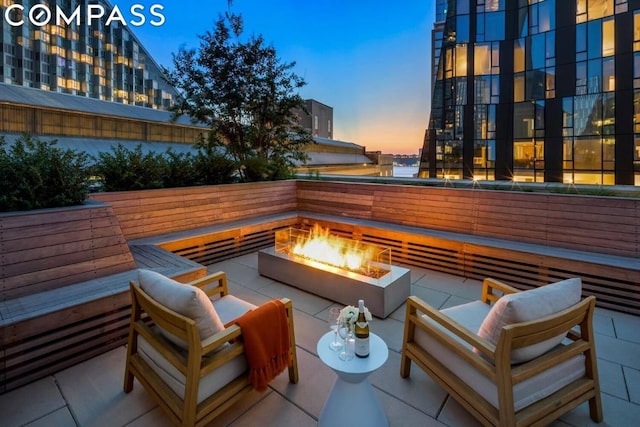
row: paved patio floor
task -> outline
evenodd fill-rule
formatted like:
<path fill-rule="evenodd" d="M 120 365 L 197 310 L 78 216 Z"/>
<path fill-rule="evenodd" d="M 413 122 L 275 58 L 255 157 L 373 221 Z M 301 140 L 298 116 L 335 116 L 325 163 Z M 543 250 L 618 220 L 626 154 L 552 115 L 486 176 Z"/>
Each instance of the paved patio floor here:
<path fill-rule="evenodd" d="M 211 426 L 314 426 L 336 376 L 316 355 L 316 342 L 328 330 L 326 319 L 329 307 L 338 304 L 260 276 L 257 271 L 257 253 L 210 265 L 209 272 L 222 270 L 228 273 L 232 293 L 257 305 L 273 298 L 288 297 L 293 300 L 300 376 L 299 384 L 289 384 L 286 371 L 273 381 L 265 394 L 252 393 L 213 422 Z M 137 382 L 129 395 L 122 391 L 125 349 L 121 347 L 102 355 L 0 396 L 0 425 L 4 427 L 21 426 L 58 426 L 157 427 L 170 426 L 164 414 Z M 385 320 L 374 319 L 370 329 L 385 340 L 390 349 L 389 360 L 370 378 L 392 426 L 476 426 L 476 422 L 420 369 L 414 366 L 409 379 L 402 379 L 399 374 L 400 357 L 404 312 L 404 304 Z M 623 427 L 637 425 L 640 419 L 640 317 L 597 308 L 595 322 L 597 350 L 605 421 L 599 425 Z M 412 292 L 439 309 L 480 298 L 481 282 L 418 268 L 411 268 Z M 589 419 L 587 404 L 583 404 L 552 425 L 557 426 L 582 426 L 597 425 Z"/>

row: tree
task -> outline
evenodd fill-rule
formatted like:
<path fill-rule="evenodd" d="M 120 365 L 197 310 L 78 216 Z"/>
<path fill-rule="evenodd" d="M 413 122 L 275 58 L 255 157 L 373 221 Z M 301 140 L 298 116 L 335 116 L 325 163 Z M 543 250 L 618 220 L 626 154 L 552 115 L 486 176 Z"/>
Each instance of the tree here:
<path fill-rule="evenodd" d="M 246 41 L 242 41 L 243 21 L 241 16 L 229 12 L 218 17 L 214 31 L 200 36 L 199 50 L 181 48 L 178 53 L 173 55 L 174 70 L 164 70 L 168 81 L 182 94 L 174 109 L 175 114 L 187 114 L 196 122 L 206 123 L 210 127 L 209 144 L 220 149 L 237 163 L 240 176 L 245 181 L 286 178 L 291 176 L 296 162 L 304 162 L 308 158 L 302 147 L 313 142 L 311 135 L 296 122 L 296 110 L 304 110 L 304 101 L 296 92 L 307 83 L 292 71 L 296 62 L 284 63 L 279 59 L 273 46 L 267 46 L 261 35 L 249 37 Z"/>

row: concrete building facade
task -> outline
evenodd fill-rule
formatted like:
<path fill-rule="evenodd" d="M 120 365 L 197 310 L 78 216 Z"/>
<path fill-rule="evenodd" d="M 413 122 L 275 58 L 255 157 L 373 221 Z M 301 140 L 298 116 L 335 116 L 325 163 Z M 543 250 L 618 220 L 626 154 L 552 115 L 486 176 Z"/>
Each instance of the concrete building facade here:
<path fill-rule="evenodd" d="M 298 111 L 297 114 L 299 118 L 299 124 L 310 132 L 315 137 L 333 139 L 333 108 L 313 99 L 307 99 L 305 102 L 306 113 L 303 111 Z"/>
<path fill-rule="evenodd" d="M 42 1 L 26 0 L 18 1 L 0 0 L 2 15 L 0 22 L 0 82 L 4 83 L 120 103 L 166 110 L 172 104 L 176 95 L 175 90 L 162 79 L 161 69 L 129 29 L 133 27 L 130 20 L 141 20 L 127 11 L 122 11 L 122 17 L 130 22 L 126 27 L 121 21 L 110 18 L 113 7 L 107 0 L 68 0 Z M 137 10 L 149 21 L 161 22 L 162 16 L 159 10 L 153 12 L 158 16 L 151 15 L 151 9 Z M 57 17 L 60 12 L 66 18 L 72 18 L 77 9 L 77 19 L 61 20 Z M 89 14 L 103 14 L 101 18 L 92 18 Z"/>

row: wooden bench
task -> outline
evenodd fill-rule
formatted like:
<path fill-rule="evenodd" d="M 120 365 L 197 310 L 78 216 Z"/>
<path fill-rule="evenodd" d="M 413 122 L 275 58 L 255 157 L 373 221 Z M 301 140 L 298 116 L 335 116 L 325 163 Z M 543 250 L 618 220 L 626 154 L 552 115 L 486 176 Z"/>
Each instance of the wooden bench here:
<path fill-rule="evenodd" d="M 92 194 L 90 198 L 110 204 L 118 218 L 123 234 L 128 241 L 219 224 L 223 224 L 232 222 L 295 211 L 297 205 L 295 180 L 181 188 Z"/>
<path fill-rule="evenodd" d="M 354 218 L 349 218 L 304 212 L 298 212 L 299 227 L 309 227 L 316 223 L 331 229 L 332 233 L 355 239 L 392 248 L 392 261 L 480 280 L 491 277 L 504 281 L 522 290 L 572 277 L 582 277 L 584 295 L 595 295 L 599 306 L 638 315 L 640 314 L 640 295 L 637 290 L 640 285 L 640 259 L 553 247 L 529 243 L 521 243 L 509 240 L 478 236 Z"/>
<path fill-rule="evenodd" d="M 473 278 L 495 277 L 522 289 L 575 276 L 582 277 L 585 294 L 596 295 L 599 306 L 640 315 L 640 200 L 621 198 L 579 197 L 551 194 L 535 194 L 301 180 L 91 195 L 107 204 L 91 204 L 83 207 L 0 215 L 0 393 L 123 344 L 131 305 L 126 286 L 136 274 L 136 267 L 152 269 L 185 282 L 206 274 L 203 266 L 272 245 L 275 231 L 290 226 L 307 227 L 317 222 L 338 234 L 392 248 L 394 261 Z"/>
<path fill-rule="evenodd" d="M 522 289 L 574 276 L 582 276 L 586 292 L 597 296 L 599 306 L 640 315 L 640 278 L 638 264 L 640 257 L 640 199 L 608 197 L 578 197 L 570 195 L 371 184 L 299 180 L 225 186 L 110 194 L 93 196 L 111 202 L 133 246 L 151 244 L 203 264 L 209 264 L 271 245 L 276 229 L 296 224 L 306 225 L 311 218 L 354 238 L 391 247 L 396 261 L 478 279 L 490 276 L 506 281 Z M 214 206 L 225 206 L 217 218 L 210 213 Z M 205 221 L 213 221 L 210 226 L 199 227 Z M 191 224 L 184 218 L 199 218 Z M 162 228 L 170 233 L 157 233 Z"/>
<path fill-rule="evenodd" d="M 128 290 L 128 282 L 137 278 L 137 266 L 154 269 L 178 280 L 188 281 L 202 276 L 207 272 L 205 267 L 159 248 L 138 248 L 132 253 L 120 229 L 118 220 L 110 206 L 95 202 L 79 207 L 0 214 L 0 389 L 1 393 L 99 354 L 124 343 L 126 339 L 131 302 Z"/>
<path fill-rule="evenodd" d="M 582 277 L 588 291 L 598 296 L 598 305 L 634 314 L 640 314 L 640 277 L 638 266 L 640 255 L 640 198 L 584 196 L 547 193 L 444 188 L 298 180 L 298 211 L 338 216 L 344 223 L 345 218 L 374 221 L 379 224 L 368 238 L 395 246 L 402 262 L 480 279 L 491 275 L 514 284 L 522 289 L 574 275 Z M 385 237 L 384 230 L 393 229 L 390 225 L 414 227 L 410 233 L 420 238 L 413 241 Z"/>

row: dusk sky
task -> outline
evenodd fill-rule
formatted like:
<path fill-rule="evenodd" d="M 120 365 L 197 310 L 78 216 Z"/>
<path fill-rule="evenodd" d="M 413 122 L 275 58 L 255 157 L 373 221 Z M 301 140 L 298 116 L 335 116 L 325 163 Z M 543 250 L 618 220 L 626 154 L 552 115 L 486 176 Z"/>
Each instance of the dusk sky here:
<path fill-rule="evenodd" d="M 434 1 L 410 0 L 391 2 L 375 0 L 329 0 L 318 2 L 287 0 L 235 0 L 231 10 L 244 16 L 245 34 L 262 34 L 266 42 L 273 45 L 283 62 L 296 62 L 295 73 L 303 77 L 308 84 L 299 93 L 304 98 L 312 98 L 334 108 L 334 139 L 351 142 L 388 153 L 417 154 L 422 145 L 430 104 L 430 34 L 434 19 Z M 113 0 L 127 17 L 130 4 L 144 4 L 147 8 L 153 4 L 163 4 L 166 21 L 160 28 L 146 24 L 140 27 L 129 27 L 158 63 L 172 68 L 172 56 L 180 47 L 197 48 L 200 41 L 197 36 L 211 29 L 219 14 L 227 10 L 227 0 L 197 1 L 123 1 Z"/>

